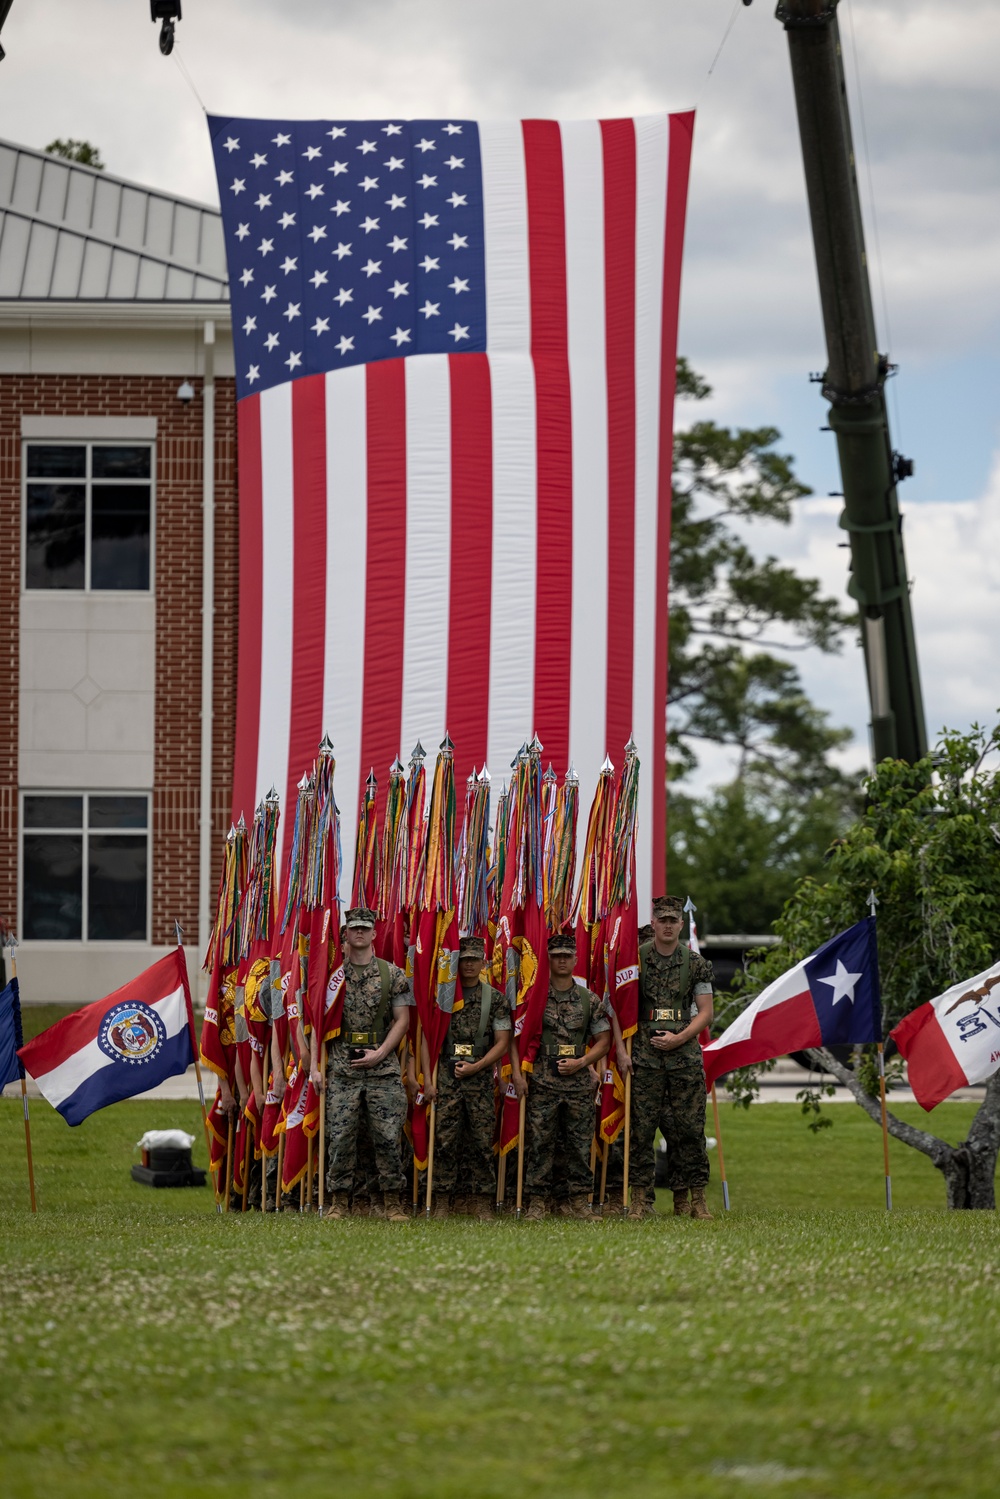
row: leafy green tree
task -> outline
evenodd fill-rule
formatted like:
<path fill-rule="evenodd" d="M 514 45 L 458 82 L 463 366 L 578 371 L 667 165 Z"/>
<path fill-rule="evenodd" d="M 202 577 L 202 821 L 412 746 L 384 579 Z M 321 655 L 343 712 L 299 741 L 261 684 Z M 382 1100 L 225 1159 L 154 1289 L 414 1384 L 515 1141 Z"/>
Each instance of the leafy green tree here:
<path fill-rule="evenodd" d="M 808 877 L 801 881 L 775 926 L 783 942 L 752 964 L 722 1021 L 725 1025 L 774 977 L 833 935 L 864 916 L 866 897 L 873 888 L 878 899 L 878 935 L 885 1034 L 915 1007 L 997 960 L 1000 936 L 1000 724 L 989 733 L 976 724 L 966 735 L 947 730 L 932 755 L 912 766 L 899 761 L 883 761 L 868 782 L 866 810 L 833 845 L 822 882 Z M 944 1176 L 949 1207 L 994 1208 L 996 1163 L 1000 1144 L 1000 1072 L 991 1079 L 966 1139 L 956 1147 L 889 1114 L 889 1131 L 896 1138 L 927 1155 Z M 812 1060 L 840 1080 L 877 1124 L 881 1120 L 874 1048 L 865 1049 L 851 1069 L 822 1047 L 810 1053 Z M 737 1101 L 750 1101 L 760 1069 L 742 1069 L 735 1077 Z"/>
<path fill-rule="evenodd" d="M 55 139 L 44 148 L 46 153 L 55 155 L 67 160 L 80 163 L 101 171 L 105 170 L 105 164 L 101 158 L 98 148 L 86 141 L 70 139 Z"/>
<path fill-rule="evenodd" d="M 844 799 L 826 789 L 811 791 L 761 788 L 748 779 L 738 779 L 701 798 L 693 798 L 676 789 L 671 792 L 669 818 L 671 890 L 695 895 L 699 926 L 704 936 L 726 932 L 768 933 L 800 878 L 810 874 L 821 875 L 825 853 L 844 826 Z"/>
<path fill-rule="evenodd" d="M 818 580 L 804 578 L 772 557 L 758 559 L 737 528 L 757 519 L 790 524 L 794 503 L 811 492 L 795 476 L 790 458 L 774 450 L 780 434 L 774 427 L 733 430 L 702 420 L 675 435 L 671 550 L 668 721 L 670 776 L 678 780 L 696 767 L 698 743 L 708 742 L 731 747 L 737 753 L 739 778 L 756 775 L 780 787 L 810 794 L 824 787 L 846 792 L 848 783 L 830 762 L 830 753 L 850 739 L 850 731 L 829 726 L 826 715 L 810 701 L 787 654 L 810 647 L 835 653 L 853 620 L 834 599 L 824 596 Z M 678 360 L 678 395 L 699 400 L 711 393 L 708 384 L 682 359 Z"/>

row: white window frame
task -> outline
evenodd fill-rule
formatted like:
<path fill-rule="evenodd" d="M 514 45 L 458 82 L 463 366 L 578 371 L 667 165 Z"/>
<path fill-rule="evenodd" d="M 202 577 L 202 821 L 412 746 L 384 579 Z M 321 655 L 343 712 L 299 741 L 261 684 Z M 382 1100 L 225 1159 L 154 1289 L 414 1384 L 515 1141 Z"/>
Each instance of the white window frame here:
<path fill-rule="evenodd" d="M 155 594 L 156 536 L 156 493 L 157 447 L 154 427 L 153 436 L 120 434 L 98 430 L 87 433 L 87 427 L 98 423 L 84 423 L 78 435 L 72 431 L 73 425 L 67 418 L 68 435 L 53 428 L 52 435 L 38 435 L 22 420 L 21 457 L 21 591 L 36 596 L 60 595 L 74 597 L 84 594 L 100 597 L 121 596 L 128 598 L 148 598 Z M 149 581 L 147 589 L 92 589 L 90 580 L 92 551 L 91 523 L 92 517 L 92 452 L 94 447 L 148 447 L 150 454 L 150 480 L 97 480 L 101 484 L 149 483 L 150 492 Z M 27 450 L 34 446 L 56 447 L 61 446 L 85 447 L 86 451 L 86 477 L 64 481 L 85 485 L 85 531 L 84 586 L 80 589 L 28 588 L 26 576 L 27 541 L 27 488 L 29 483 L 61 482 L 42 478 L 29 478 L 27 474 Z"/>
<path fill-rule="evenodd" d="M 117 951 L 135 947 L 147 947 L 151 944 L 152 914 L 153 827 L 152 822 L 153 800 L 151 791 L 142 789 L 42 787 L 34 786 L 19 789 L 17 865 L 17 931 L 24 931 L 24 833 L 62 833 L 82 836 L 82 882 L 81 937 L 68 939 L 42 938 L 27 939 L 24 945 L 27 949 L 36 947 L 62 951 L 80 949 Z M 143 936 L 123 939 L 90 939 L 87 934 L 89 911 L 89 869 L 88 842 L 91 832 L 99 834 L 118 832 L 146 837 L 146 928 Z M 24 798 L 33 796 L 58 797 L 83 797 L 82 826 L 78 828 L 50 829 L 25 829 Z M 101 797 L 116 796 L 146 799 L 146 829 L 89 828 L 89 800 L 91 796 Z"/>

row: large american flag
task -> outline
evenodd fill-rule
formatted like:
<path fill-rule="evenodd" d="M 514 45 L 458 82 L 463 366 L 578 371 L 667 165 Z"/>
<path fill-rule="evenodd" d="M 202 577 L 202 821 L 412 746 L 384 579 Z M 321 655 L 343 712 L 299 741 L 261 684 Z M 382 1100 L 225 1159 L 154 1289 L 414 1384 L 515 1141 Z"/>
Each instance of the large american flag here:
<path fill-rule="evenodd" d="M 573 763 L 586 793 L 607 754 L 617 767 L 631 734 L 642 760 L 638 874 L 640 901 L 664 888 L 667 605 L 673 396 L 680 272 L 693 114 L 595 121 L 287 121 L 210 118 L 230 272 L 239 415 L 240 622 L 233 814 L 248 813 L 273 782 L 288 806 L 325 730 L 334 738 L 345 851 L 352 848 L 360 793 L 371 768 L 385 791 L 390 763 L 421 741 L 431 754 L 447 731 L 455 743 L 458 784 L 485 763 L 498 787 L 520 745 L 535 733 L 559 776 Z"/>

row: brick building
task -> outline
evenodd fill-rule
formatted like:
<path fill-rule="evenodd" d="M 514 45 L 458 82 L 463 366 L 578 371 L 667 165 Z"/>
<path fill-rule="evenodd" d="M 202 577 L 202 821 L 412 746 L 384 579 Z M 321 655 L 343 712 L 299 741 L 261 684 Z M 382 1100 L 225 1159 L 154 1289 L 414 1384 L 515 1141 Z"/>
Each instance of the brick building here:
<path fill-rule="evenodd" d="M 0 142 L 0 702 L 0 913 L 20 937 L 19 972 L 26 999 L 87 1001 L 120 985 L 173 943 L 175 918 L 193 949 L 203 944 L 228 821 L 236 681 L 237 549 L 235 399 L 223 237 L 217 212 L 21 147 Z"/>

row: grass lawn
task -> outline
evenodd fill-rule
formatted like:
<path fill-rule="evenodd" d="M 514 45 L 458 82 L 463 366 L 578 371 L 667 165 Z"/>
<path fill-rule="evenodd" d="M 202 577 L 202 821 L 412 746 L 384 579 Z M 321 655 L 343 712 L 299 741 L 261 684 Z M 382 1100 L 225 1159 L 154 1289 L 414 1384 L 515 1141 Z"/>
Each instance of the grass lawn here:
<path fill-rule="evenodd" d="M 19 1102 L 0 1101 L 0 1321 L 5 1373 L 0 1388 L 0 1490 L 7 1499 L 228 1494 L 318 1496 L 599 1496 L 785 1494 L 810 1496 L 977 1496 L 993 1491 L 1000 1458 L 998 1227 L 995 1214 L 946 1214 L 941 1178 L 921 1157 L 894 1146 L 894 1214 L 882 1211 L 881 1136 L 854 1105 L 831 1105 L 834 1128 L 812 1136 L 794 1106 L 778 1104 L 722 1113 L 734 1212 L 707 1225 L 664 1217 L 649 1223 L 321 1223 L 310 1217 L 215 1216 L 210 1191 L 153 1191 L 130 1182 L 133 1143 L 147 1127 L 199 1126 L 196 1104 L 120 1103 L 72 1131 L 44 1104 L 32 1112 L 40 1214 L 28 1215 Z M 974 1109 L 956 1103 L 938 1109 L 932 1127 L 959 1139 Z"/>

